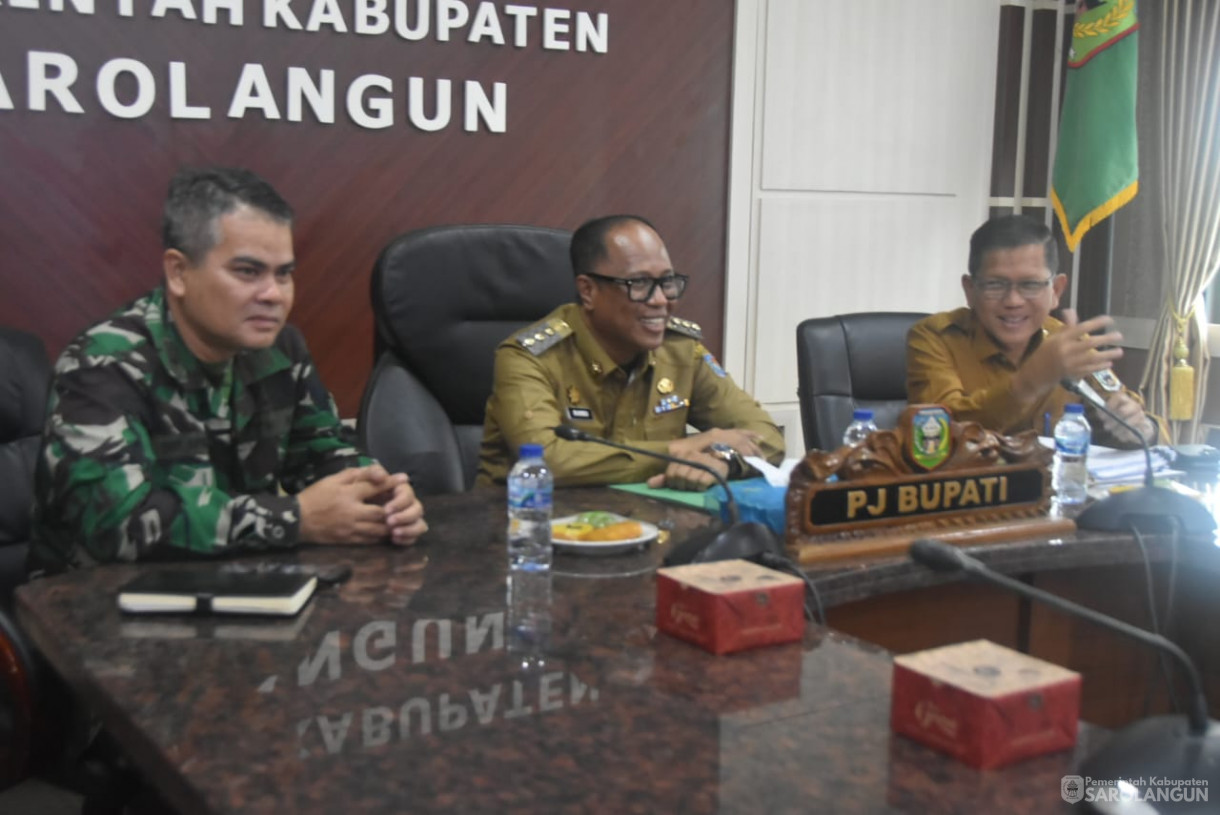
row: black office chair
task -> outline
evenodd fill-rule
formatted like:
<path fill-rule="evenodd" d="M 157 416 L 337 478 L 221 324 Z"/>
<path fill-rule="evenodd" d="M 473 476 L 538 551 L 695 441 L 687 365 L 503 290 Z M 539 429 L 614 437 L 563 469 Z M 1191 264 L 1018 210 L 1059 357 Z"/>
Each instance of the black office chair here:
<path fill-rule="evenodd" d="M 40 441 L 51 369 L 43 343 L 33 335 L 0 326 L 0 486 L 0 568 L 0 608 L 10 610 L 13 589 L 24 580 L 26 555 L 29 543 L 34 465 Z"/>
<path fill-rule="evenodd" d="M 40 441 L 51 369 L 43 343 L 34 335 L 0 326 L 0 789 L 22 779 L 32 768 L 38 748 L 39 709 L 43 678 L 33 650 L 13 617 L 13 590 L 24 581 L 26 555 L 29 548 L 34 468 Z"/>
<path fill-rule="evenodd" d="M 429 228 L 401 235 L 384 248 L 373 270 L 371 293 L 376 332 L 376 364 L 362 398 L 357 430 L 363 447 L 391 470 L 409 473 L 416 492 L 423 495 L 469 490 L 476 475 L 486 402 L 492 389 L 494 348 L 513 332 L 575 298 L 575 283 L 568 255 L 569 231 L 521 225 L 461 225 Z"/>
<path fill-rule="evenodd" d="M 893 428 L 906 403 L 906 335 L 914 323 L 928 315 L 921 313 L 876 312 L 807 319 L 797 326 L 798 392 L 806 449 L 834 450 L 841 445 L 843 433 L 857 408 L 872 409 L 878 428 Z"/>
<path fill-rule="evenodd" d="M 34 470 L 41 441 L 51 369 L 43 343 L 35 335 L 0 326 L 0 791 L 35 774 L 52 787 L 23 796 L 33 807 L 63 805 L 64 795 L 53 790 L 59 788 L 82 796 L 82 815 L 122 815 L 127 801 L 140 791 L 140 782 L 105 732 L 86 747 L 84 735 L 91 725 L 60 678 L 47 666 L 15 618 L 13 591 L 25 580 L 26 557 L 30 543 Z"/>

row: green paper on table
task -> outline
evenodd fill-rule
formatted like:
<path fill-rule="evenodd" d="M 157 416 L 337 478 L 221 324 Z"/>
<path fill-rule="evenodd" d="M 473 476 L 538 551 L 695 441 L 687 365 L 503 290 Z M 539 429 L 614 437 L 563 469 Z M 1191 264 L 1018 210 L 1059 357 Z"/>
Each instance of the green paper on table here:
<path fill-rule="evenodd" d="M 644 482 L 638 483 L 628 483 L 609 485 L 613 488 L 640 495 L 658 500 L 687 505 L 700 509 L 715 508 L 719 502 L 714 500 L 709 504 L 707 497 L 708 491 L 696 492 L 676 490 L 668 488 L 651 488 Z"/>
<path fill-rule="evenodd" d="M 737 501 L 742 522 L 761 522 L 778 534 L 783 534 L 785 523 L 785 500 L 787 486 L 770 486 L 764 478 L 759 477 L 730 483 L 730 487 Z M 723 492 L 718 486 L 699 492 L 682 491 L 664 488 L 650 488 L 644 483 L 610 485 L 612 487 L 647 497 L 686 505 L 724 515 L 722 510 Z"/>

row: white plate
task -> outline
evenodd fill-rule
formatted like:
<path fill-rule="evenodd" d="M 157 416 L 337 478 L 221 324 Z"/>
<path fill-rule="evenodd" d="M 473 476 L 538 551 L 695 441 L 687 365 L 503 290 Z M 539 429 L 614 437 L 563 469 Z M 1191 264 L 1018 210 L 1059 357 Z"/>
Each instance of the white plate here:
<path fill-rule="evenodd" d="M 650 523 L 637 520 L 642 529 L 642 534 L 634 538 L 609 541 L 575 541 L 552 538 L 553 545 L 559 550 L 576 554 L 599 555 L 607 555 L 619 553 L 634 549 L 656 538 L 659 531 L 657 527 Z M 551 520 L 553 525 L 575 522 L 579 515 L 572 515 Z M 622 520 L 636 520 L 623 517 Z"/>

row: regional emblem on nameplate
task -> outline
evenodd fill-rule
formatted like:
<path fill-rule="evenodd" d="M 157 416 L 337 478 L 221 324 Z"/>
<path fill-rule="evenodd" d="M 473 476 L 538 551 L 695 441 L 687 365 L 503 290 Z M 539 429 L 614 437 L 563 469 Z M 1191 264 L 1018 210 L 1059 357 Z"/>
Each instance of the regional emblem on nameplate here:
<path fill-rule="evenodd" d="M 935 405 L 921 408 L 910 416 L 911 428 L 908 435 L 910 459 L 922 469 L 928 471 L 936 469 L 948 459 L 952 449 L 952 436 L 950 432 L 951 416 L 943 406 Z"/>

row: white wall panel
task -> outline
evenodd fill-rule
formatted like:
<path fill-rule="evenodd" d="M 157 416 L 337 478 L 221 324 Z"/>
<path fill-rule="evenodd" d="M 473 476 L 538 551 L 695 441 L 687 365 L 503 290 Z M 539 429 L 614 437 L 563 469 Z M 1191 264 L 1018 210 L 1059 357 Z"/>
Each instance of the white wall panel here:
<path fill-rule="evenodd" d="M 758 321 L 755 349 L 755 397 L 768 404 L 796 400 L 795 328 L 802 319 L 865 311 L 938 311 L 964 304 L 958 281 L 966 266 L 966 242 L 957 231 L 959 202 L 951 197 L 929 198 L 899 197 L 886 198 L 829 196 L 816 198 L 768 198 L 761 203 L 759 241 L 758 313 L 767 317 Z"/>
<path fill-rule="evenodd" d="M 958 194 L 978 182 L 978 168 L 990 165 L 992 111 L 976 104 L 993 93 L 998 6 L 985 0 L 770 0 L 767 5 L 762 171 L 763 190 L 819 190 Z"/>
<path fill-rule="evenodd" d="M 965 265 L 969 234 L 987 215 L 1000 0 L 737 0 L 724 359 L 734 375 L 772 412 L 789 416 L 796 406 L 795 326 L 804 318 L 860 311 L 900 310 L 937 311 L 962 303 L 958 280 Z M 799 428 L 788 424 L 790 450 L 800 449 Z"/>

